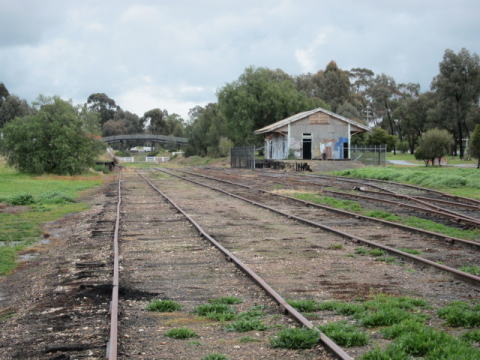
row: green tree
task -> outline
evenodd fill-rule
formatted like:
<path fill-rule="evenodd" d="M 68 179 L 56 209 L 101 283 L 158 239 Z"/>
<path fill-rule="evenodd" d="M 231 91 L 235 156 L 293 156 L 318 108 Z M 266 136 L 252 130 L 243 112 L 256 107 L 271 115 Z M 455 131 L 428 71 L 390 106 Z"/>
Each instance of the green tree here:
<path fill-rule="evenodd" d="M 10 94 L 8 90 L 4 84 L 3 82 L 1 83 L 0 84 L 0 106 L 1 106 L 3 102 Z"/>
<path fill-rule="evenodd" d="M 162 110 L 158 108 L 155 108 L 144 113 L 143 119 L 144 123 L 148 124 L 148 128 L 151 133 L 154 134 L 168 135 L 168 131 L 166 117 L 167 119 L 168 114 L 167 110 Z"/>
<path fill-rule="evenodd" d="M 310 98 L 296 88 L 293 79 L 287 74 L 280 70 L 272 70 L 265 68 L 248 67 L 237 80 L 224 86 L 218 93 L 218 105 L 221 113 L 227 124 L 227 135 L 236 145 L 256 142 L 260 143 L 261 139 L 253 134 L 254 130 L 265 126 L 299 112 L 309 110 L 321 106 L 329 108 L 323 101 L 315 98 Z"/>
<path fill-rule="evenodd" d="M 445 52 L 442 61 L 440 64 L 440 72 L 432 82 L 432 89 L 435 90 L 441 102 L 448 104 L 450 106 L 439 108 L 449 113 L 445 116 L 451 119 L 456 129 L 455 134 L 457 146 L 460 148 L 460 157 L 464 157 L 464 146 L 463 139 L 465 135 L 469 133 L 469 127 L 467 123 L 467 115 L 478 102 L 480 94 L 480 58 L 476 53 L 472 54 L 467 50 L 463 48 L 458 54 L 448 48 Z"/>
<path fill-rule="evenodd" d="M 375 127 L 368 135 L 367 141 L 367 145 L 372 146 L 388 145 L 387 146 L 387 150 L 390 151 L 394 148 L 397 140 L 396 136 L 388 134 L 388 132 L 382 128 L 380 127 Z"/>
<path fill-rule="evenodd" d="M 439 166 L 442 158 L 449 153 L 451 145 L 453 144 L 453 137 L 447 130 L 443 130 L 435 128 L 427 131 L 422 135 L 419 145 L 415 153 L 415 158 L 420 159 L 425 161 L 425 165 L 428 166 L 428 163 L 431 162 L 433 167 L 435 159 L 438 159 Z"/>
<path fill-rule="evenodd" d="M 125 111 L 120 108 L 119 107 L 115 114 L 113 119 L 114 121 L 122 123 L 125 128 L 126 134 L 138 134 L 144 132 L 144 118 L 137 115 L 128 111 Z"/>
<path fill-rule="evenodd" d="M 7 123 L 12 120 L 16 117 L 19 117 L 27 115 L 33 112 L 33 109 L 29 106 L 27 102 L 14 95 L 8 95 L 0 101 L 0 129 Z"/>
<path fill-rule="evenodd" d="M 8 123 L 3 130 L 2 152 L 10 165 L 23 172 L 39 174 L 43 173 L 66 174 L 77 174 L 94 165 L 95 156 L 104 148 L 103 144 L 88 136 L 84 130 L 82 120 L 71 103 L 65 101 L 55 96 L 50 104 L 43 104 L 35 114 L 16 118 Z"/>
<path fill-rule="evenodd" d="M 471 135 L 470 139 L 469 150 L 470 156 L 477 159 L 477 169 L 480 168 L 480 124 L 479 124 L 477 125 L 476 125 L 474 130 Z"/>
<path fill-rule="evenodd" d="M 338 107 L 351 99 L 351 95 L 350 91 L 351 87 L 349 77 L 349 72 L 342 70 L 337 66 L 336 62 L 332 60 L 327 65 L 325 70 L 319 74 L 319 80 L 320 90 L 318 96 L 320 98 L 329 104 L 333 112 L 337 112 Z"/>
<path fill-rule="evenodd" d="M 114 100 L 109 97 L 104 93 L 94 93 L 89 96 L 87 100 L 87 104 L 90 110 L 99 113 L 100 117 L 100 123 L 102 127 L 108 121 L 113 119 L 116 113 L 119 108 L 116 104 Z"/>

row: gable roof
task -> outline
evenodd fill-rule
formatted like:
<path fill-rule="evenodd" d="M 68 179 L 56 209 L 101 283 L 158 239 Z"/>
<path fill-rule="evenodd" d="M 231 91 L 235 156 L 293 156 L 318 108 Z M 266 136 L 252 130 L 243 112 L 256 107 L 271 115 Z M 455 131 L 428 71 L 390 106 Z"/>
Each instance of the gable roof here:
<path fill-rule="evenodd" d="M 274 131 L 284 126 L 305 118 L 315 113 L 320 112 L 324 113 L 330 116 L 339 120 L 350 124 L 362 130 L 369 131 L 369 127 L 365 125 L 332 112 L 320 107 L 315 109 L 295 114 L 289 117 L 274 123 L 260 129 L 254 131 L 255 134 L 260 134 Z"/>

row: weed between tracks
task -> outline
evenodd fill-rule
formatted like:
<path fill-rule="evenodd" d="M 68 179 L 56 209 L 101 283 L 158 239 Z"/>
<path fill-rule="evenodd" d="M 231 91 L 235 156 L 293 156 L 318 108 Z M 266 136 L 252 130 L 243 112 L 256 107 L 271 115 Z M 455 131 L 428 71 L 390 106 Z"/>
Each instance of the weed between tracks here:
<path fill-rule="evenodd" d="M 359 358 L 363 360 L 405 360 L 415 356 L 427 360 L 441 359 L 446 360 L 454 359 L 471 360 L 480 358 L 480 350 L 470 345 L 480 341 L 480 330 L 476 329 L 465 333 L 457 337 L 431 327 L 426 324 L 432 314 L 431 307 L 422 299 L 377 295 L 373 299 L 362 302 L 347 302 L 337 301 L 317 302 L 313 300 L 298 300 L 289 303 L 300 311 L 328 311 L 347 316 L 352 319 L 348 322 L 344 321 L 320 326 L 320 329 L 342 346 L 361 346 L 368 343 L 368 334 L 358 328 L 375 329 L 380 328 L 379 333 L 385 339 L 390 340 L 389 344 L 383 349 L 376 347 Z M 454 302 L 440 309 L 435 312 L 440 319 L 445 319 L 445 326 L 460 327 L 480 327 L 480 305 L 474 305 L 463 302 Z"/>
<path fill-rule="evenodd" d="M 188 328 L 175 328 L 170 330 L 165 333 L 165 336 L 176 339 L 187 339 L 199 336 L 192 330 Z"/>
<path fill-rule="evenodd" d="M 363 215 L 395 222 L 429 231 L 440 233 L 449 236 L 472 240 L 480 239 L 480 230 L 465 230 L 445 225 L 421 218 L 413 216 L 401 216 L 378 210 L 371 210 L 363 208 L 358 202 L 350 200 L 340 200 L 332 197 L 320 195 L 316 193 L 299 193 L 295 192 L 290 195 L 298 199 L 320 204 L 327 205 L 336 208 L 358 213 Z"/>
<path fill-rule="evenodd" d="M 182 307 L 181 306 L 178 302 L 171 300 L 162 300 L 156 299 L 154 300 L 153 300 L 147 305 L 146 310 L 150 311 L 161 312 L 171 312 L 180 311 Z"/>

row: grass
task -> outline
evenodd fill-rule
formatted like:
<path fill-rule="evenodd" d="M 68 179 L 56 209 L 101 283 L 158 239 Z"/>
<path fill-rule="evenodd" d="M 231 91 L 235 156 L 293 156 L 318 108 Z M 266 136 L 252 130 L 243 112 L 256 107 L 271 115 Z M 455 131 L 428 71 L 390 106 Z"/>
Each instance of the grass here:
<path fill-rule="evenodd" d="M 475 275 L 480 276 L 480 266 L 472 265 L 466 265 L 468 266 L 463 266 L 459 268 L 462 271 Z"/>
<path fill-rule="evenodd" d="M 314 347 L 318 343 L 320 335 L 318 331 L 310 329 L 302 328 L 291 328 L 282 330 L 278 333 L 271 339 L 271 343 L 272 347 L 276 348 L 297 349 L 308 349 Z"/>
<path fill-rule="evenodd" d="M 230 307 L 229 305 L 225 304 L 220 304 L 211 303 L 207 304 L 203 304 L 198 306 L 194 311 L 197 315 L 203 316 L 209 319 L 219 321 L 228 321 L 233 320 L 236 316 L 235 310 Z"/>
<path fill-rule="evenodd" d="M 385 167 L 369 167 L 339 171 L 334 173 L 336 175 L 358 178 L 368 178 L 406 183 L 417 185 L 451 193 L 455 195 L 465 196 L 480 199 L 480 171 L 473 169 L 445 167 L 425 168 L 400 168 L 389 166 Z"/>
<path fill-rule="evenodd" d="M 347 347 L 358 346 L 362 346 L 368 344 L 369 337 L 367 333 L 361 330 L 357 327 L 353 325 L 349 324 L 345 321 L 340 321 L 323 325 L 318 327 L 321 331 L 334 340 L 338 345 Z"/>
<path fill-rule="evenodd" d="M 250 336 L 243 336 L 245 337 L 241 337 L 239 340 L 240 343 L 258 342 L 261 342 L 261 340 Z"/>
<path fill-rule="evenodd" d="M 343 249 L 343 245 L 338 243 L 334 243 L 336 244 L 330 244 L 328 247 L 328 249 L 333 250 L 339 250 Z"/>
<path fill-rule="evenodd" d="M 354 212 L 363 215 L 395 222 L 429 231 L 440 233 L 448 236 L 462 238 L 472 240 L 477 240 L 480 236 L 480 230 L 466 230 L 452 227 L 429 220 L 413 216 L 400 216 L 380 210 L 370 210 L 362 207 L 358 202 L 349 200 L 340 200 L 335 198 L 314 193 L 293 193 L 292 196 L 298 199 L 309 201 L 314 203 L 327 205 L 336 208 Z"/>
<path fill-rule="evenodd" d="M 268 328 L 260 319 L 256 318 L 242 318 L 240 319 L 235 321 L 230 324 L 226 327 L 226 330 L 233 331 L 242 332 L 246 332 L 254 330 L 259 331 L 263 331 L 267 329 Z"/>
<path fill-rule="evenodd" d="M 445 320 L 447 325 L 453 327 L 476 327 L 480 326 L 480 304 L 474 305 L 469 304 L 465 302 L 459 301 L 455 301 L 442 308 L 437 311 L 439 317 Z"/>
<path fill-rule="evenodd" d="M 239 304 L 243 302 L 243 300 L 233 296 L 224 296 L 226 297 L 222 297 L 211 299 L 210 298 L 209 303 L 216 304 L 227 304 L 225 305 Z"/>
<path fill-rule="evenodd" d="M 418 250 L 409 248 L 399 248 L 399 250 L 403 251 L 403 252 L 415 255 L 419 255 L 423 253 L 422 252 Z"/>
<path fill-rule="evenodd" d="M 177 302 L 172 300 L 162 300 L 157 299 L 153 300 L 147 305 L 146 310 L 150 311 L 159 312 L 173 312 L 181 310 L 182 306 Z"/>
<path fill-rule="evenodd" d="M 461 336 L 461 339 L 467 342 L 468 343 L 480 343 L 480 329 L 475 329 L 477 330 L 473 330 L 466 333 Z"/>
<path fill-rule="evenodd" d="M 201 360 L 228 360 L 230 359 L 226 356 L 222 354 L 215 353 L 211 353 L 213 354 L 210 354 L 201 358 Z"/>
<path fill-rule="evenodd" d="M 55 176 L 51 175 L 35 176 L 20 173 L 13 169 L 8 167 L 0 160 L 0 202 L 12 205 L 23 205 L 27 207 L 16 213 L 4 212 L 0 213 L 0 252 L 0 275 L 8 274 L 15 268 L 17 253 L 29 246 L 39 239 L 42 234 L 41 226 L 45 223 L 59 219 L 70 213 L 82 211 L 88 207 L 85 203 L 75 202 L 83 191 L 102 184 L 105 178 L 96 174 L 87 174 L 79 176 Z"/>
<path fill-rule="evenodd" d="M 301 312 L 314 312 L 318 310 L 319 310 L 319 303 L 314 300 L 310 300 L 306 299 L 308 300 L 289 300 L 288 303 L 297 310 Z"/>
<path fill-rule="evenodd" d="M 188 328 L 175 328 L 170 330 L 165 333 L 165 336 L 176 339 L 187 339 L 197 337 L 199 336 L 192 330 Z"/>

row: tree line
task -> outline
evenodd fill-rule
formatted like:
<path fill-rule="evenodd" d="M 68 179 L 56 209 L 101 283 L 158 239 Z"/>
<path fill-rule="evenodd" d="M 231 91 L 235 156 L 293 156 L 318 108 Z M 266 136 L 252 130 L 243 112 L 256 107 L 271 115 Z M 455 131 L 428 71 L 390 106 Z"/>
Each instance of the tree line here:
<path fill-rule="evenodd" d="M 319 106 L 374 127 L 374 132 L 354 137 L 353 144 L 388 144 L 389 150 L 414 152 L 419 145 L 423 134 L 430 129 L 443 129 L 453 136 L 452 154 L 464 157 L 466 140 L 480 120 L 479 98 L 480 94 L 480 65 L 479 56 L 464 49 L 457 52 L 447 49 L 439 65 L 439 73 L 433 79 L 429 90 L 422 92 L 418 83 L 399 83 L 391 76 L 365 68 L 342 69 L 333 61 L 327 64 L 326 68 L 317 72 L 292 76 L 279 69 L 258 68 L 250 67 L 236 80 L 223 86 L 217 93 L 217 101 L 202 107 L 198 106 L 190 111 L 190 123 L 185 129 L 190 141 L 189 154 L 218 156 L 223 154 L 220 144 L 230 141 L 233 145 L 262 143 L 262 138 L 252 134 L 254 130 L 299 112 L 309 110 Z"/>

